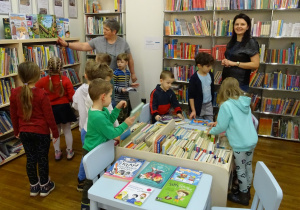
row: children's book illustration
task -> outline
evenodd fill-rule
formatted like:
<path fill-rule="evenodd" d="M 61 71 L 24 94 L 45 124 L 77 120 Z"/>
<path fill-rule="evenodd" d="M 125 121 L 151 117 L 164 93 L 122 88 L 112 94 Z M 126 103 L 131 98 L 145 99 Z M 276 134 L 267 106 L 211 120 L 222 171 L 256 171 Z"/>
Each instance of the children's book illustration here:
<path fill-rule="evenodd" d="M 31 39 L 39 38 L 39 30 L 37 16 L 36 14 L 32 14 L 30 15 L 26 15 L 28 30 L 30 40 Z"/>
<path fill-rule="evenodd" d="M 12 14 L 12 12 L 9 16 L 11 31 L 12 39 L 29 39 L 27 24 L 26 15 L 24 14 Z"/>
<path fill-rule="evenodd" d="M 159 188 L 162 188 L 163 186 L 173 173 L 176 168 L 177 167 L 166 164 L 161 163 L 153 161 L 152 160 L 134 179 L 134 181 L 148 185 Z"/>
<path fill-rule="evenodd" d="M 159 194 L 156 198 L 157 201 L 159 201 L 182 207 L 187 207 L 190 200 L 196 188 L 196 186 L 172 180 L 168 180 L 168 181 L 163 188 Z"/>
<path fill-rule="evenodd" d="M 146 160 L 140 159 L 124 156 L 122 156 L 105 172 L 104 176 L 112 178 L 115 178 L 120 180 L 131 181 L 137 173 L 144 163 L 145 161 Z"/>
<path fill-rule="evenodd" d="M 121 191 L 116 194 L 114 198 L 117 199 L 131 203 L 136 205 L 141 206 L 144 202 L 149 196 L 153 191 L 153 188 L 133 182 L 129 182 Z"/>
<path fill-rule="evenodd" d="M 164 116 L 163 115 L 159 121 L 165 124 L 169 123 L 172 119 L 174 119 L 176 123 L 177 122 L 183 120 L 177 116 L 165 115 Z"/>
<path fill-rule="evenodd" d="M 186 168 L 182 167 L 177 167 L 177 168 L 174 173 L 170 179 L 173 180 L 182 182 L 195 185 L 198 185 L 199 182 L 203 173 L 202 171 L 199 171 Z"/>
<path fill-rule="evenodd" d="M 40 38 L 57 38 L 56 20 L 56 16 L 54 15 L 49 15 L 39 14 L 38 16 L 38 20 L 39 28 Z"/>
<path fill-rule="evenodd" d="M 3 23 L 4 31 L 5 39 L 9 39 L 13 38 L 11 36 L 11 31 L 9 18 L 3 18 Z"/>
<path fill-rule="evenodd" d="M 208 124 L 209 122 L 210 124 L 210 120 L 198 119 L 192 119 L 190 123 L 192 125 L 198 125 L 207 126 Z"/>

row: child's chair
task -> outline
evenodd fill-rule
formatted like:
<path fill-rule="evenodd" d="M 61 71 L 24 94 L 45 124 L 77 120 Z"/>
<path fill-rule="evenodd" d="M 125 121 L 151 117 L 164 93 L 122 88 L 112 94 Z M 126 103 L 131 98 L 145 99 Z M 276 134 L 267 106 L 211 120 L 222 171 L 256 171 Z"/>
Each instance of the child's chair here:
<path fill-rule="evenodd" d="M 283 193 L 279 185 L 274 177 L 270 171 L 264 163 L 260 161 L 258 161 L 256 165 L 255 173 L 254 177 L 253 184 L 255 190 L 255 194 L 253 200 L 251 208 L 251 210 L 264 210 L 262 209 L 271 210 L 278 210 L 279 207 L 283 196 Z M 238 208 L 215 207 L 214 207 L 212 207 L 212 210 L 237 210 Z"/>
<path fill-rule="evenodd" d="M 149 103 L 148 103 L 144 105 L 142 109 L 141 113 L 139 117 L 139 121 L 138 119 L 139 122 L 150 123 L 151 120 L 150 107 Z"/>

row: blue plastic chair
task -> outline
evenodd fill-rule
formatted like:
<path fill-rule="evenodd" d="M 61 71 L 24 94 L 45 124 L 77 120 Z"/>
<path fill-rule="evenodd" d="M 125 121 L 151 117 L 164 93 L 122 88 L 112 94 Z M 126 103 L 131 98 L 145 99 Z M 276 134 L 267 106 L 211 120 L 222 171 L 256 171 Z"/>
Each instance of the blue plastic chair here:
<path fill-rule="evenodd" d="M 254 177 L 253 184 L 255 190 L 255 194 L 253 200 L 251 208 L 251 210 L 264 210 L 262 209 L 271 210 L 278 210 L 279 207 L 282 200 L 283 194 L 283 193 L 279 185 L 274 177 L 270 171 L 264 163 L 260 161 L 258 161 L 256 165 L 255 173 Z M 216 207 L 212 207 L 212 210 L 230 210 L 245 209 L 243 208 L 236 208 Z"/>

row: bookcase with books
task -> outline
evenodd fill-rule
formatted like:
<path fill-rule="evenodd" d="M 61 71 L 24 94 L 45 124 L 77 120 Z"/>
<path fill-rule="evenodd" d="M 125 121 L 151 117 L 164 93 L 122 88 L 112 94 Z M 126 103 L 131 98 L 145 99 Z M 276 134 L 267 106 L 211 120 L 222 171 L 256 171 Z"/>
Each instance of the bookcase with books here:
<path fill-rule="evenodd" d="M 113 19 L 117 20 L 120 24 L 120 29 L 117 35 L 123 37 L 125 37 L 125 0 L 84 0 L 84 14 L 85 16 L 84 21 L 86 33 L 85 34 L 87 42 L 95 38 L 103 35 L 103 22 L 107 19 Z M 96 50 L 93 50 L 86 53 L 87 58 L 94 58 L 96 54 Z"/>
<path fill-rule="evenodd" d="M 212 54 L 216 61 L 213 67 L 215 88 L 215 97 L 220 85 L 223 66 L 221 66 L 221 61 L 224 57 L 226 46 L 230 39 L 232 34 L 232 23 L 235 16 L 240 13 L 245 13 L 252 19 L 252 35 L 258 42 L 260 46 L 260 66 L 258 70 L 251 73 L 250 86 L 249 93 L 252 93 L 252 101 L 256 107 L 255 114 L 260 122 L 260 126 L 258 131 L 259 136 L 285 140 L 299 141 L 299 126 L 298 122 L 300 113 L 299 108 L 299 78 L 298 73 L 300 62 L 299 45 L 300 47 L 300 1 L 285 1 L 281 0 L 277 1 L 243 1 L 231 0 L 225 1 L 217 0 L 213 1 L 209 0 L 196 0 L 192 1 L 178 0 L 165 0 L 164 23 L 164 45 L 163 68 L 173 71 L 175 78 L 175 92 L 178 93 L 180 101 L 187 105 L 188 99 L 186 92 L 189 78 L 196 70 L 194 64 L 194 56 L 199 52 L 204 51 Z M 215 108 L 218 105 L 214 102 L 212 102 Z"/>
<path fill-rule="evenodd" d="M 15 40 L 0 40 L 0 165 L 2 165 L 25 153 L 21 143 L 14 137 L 12 123 L 10 118 L 9 107 L 10 104 L 9 99 L 11 93 L 11 89 L 20 86 L 21 82 L 18 77 L 17 72 L 17 68 L 19 64 L 25 61 L 32 61 L 39 65 L 41 72 L 41 77 L 42 77 L 48 74 L 47 65 L 48 60 L 53 56 L 57 56 L 61 58 L 63 62 L 63 75 L 68 76 L 75 88 L 81 84 L 78 74 L 80 69 L 79 53 L 70 49 L 62 47 L 56 45 L 57 38 L 43 38 L 39 39 Z M 66 42 L 78 42 L 80 38 L 66 38 Z M 72 127 L 72 128 L 76 127 L 76 122 Z"/>

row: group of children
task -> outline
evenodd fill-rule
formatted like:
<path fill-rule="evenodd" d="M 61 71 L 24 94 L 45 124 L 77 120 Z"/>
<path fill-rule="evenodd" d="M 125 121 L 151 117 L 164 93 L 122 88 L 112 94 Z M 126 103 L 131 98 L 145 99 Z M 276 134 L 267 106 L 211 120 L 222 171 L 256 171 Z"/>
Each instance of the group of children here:
<path fill-rule="evenodd" d="M 128 62 L 128 54 L 120 54 L 117 58 L 118 69 L 114 71 L 109 68 L 110 56 L 106 54 L 98 54 L 95 60 L 88 60 L 85 69 L 85 76 L 87 83 L 80 86 L 75 92 L 69 79 L 61 75 L 62 63 L 60 59 L 56 57 L 51 58 L 48 63 L 49 75 L 41 79 L 39 67 L 31 62 L 25 62 L 19 65 L 18 74 L 24 85 L 12 90 L 11 99 L 11 117 L 13 124 L 15 136 L 21 139 L 24 146 L 27 158 L 27 173 L 30 184 L 30 196 L 39 195 L 46 196 L 56 187 L 49 177 L 48 154 L 51 140 L 49 128 L 51 129 L 55 151 L 55 159 L 59 161 L 62 157 L 59 134 L 62 128 L 66 137 L 67 153 L 67 159 L 72 159 L 74 155 L 72 147 L 73 140 L 70 125 L 76 118 L 69 103 L 73 101 L 72 105 L 79 113 L 79 126 L 83 148 L 83 156 L 99 145 L 111 139 L 117 138 L 135 121 L 134 117 L 128 117 L 131 109 L 127 87 L 139 87 L 137 83 L 130 84 L 130 72 L 126 69 Z M 247 196 L 251 185 L 252 175 L 251 163 L 254 149 L 257 142 L 257 135 L 252 122 L 249 97 L 245 96 L 236 79 L 228 78 L 223 81 L 218 96 L 218 101 L 221 106 L 216 123 L 211 123 L 212 129 L 208 131 L 212 134 L 218 134 L 225 131 L 234 152 L 236 164 L 239 168 L 237 177 L 241 180 L 240 189 L 241 193 L 234 196 Z M 213 75 L 210 71 L 215 59 L 207 53 L 199 53 L 195 59 L 198 70 L 190 79 L 188 93 L 191 113 L 190 118 L 201 118 L 213 121 L 213 110 L 212 103 L 214 95 Z M 169 71 L 163 71 L 160 76 L 160 83 L 152 92 L 150 96 L 150 107 L 153 123 L 166 114 L 170 114 L 171 106 L 178 117 L 183 118 L 181 109 L 175 94 L 170 88 L 175 76 Z M 87 193 L 93 182 L 86 179 L 83 166 L 81 161 L 79 169 L 77 190 L 82 191 L 82 209 L 89 209 L 89 201 Z M 114 99 L 117 104 L 113 109 L 112 104 L 112 93 L 116 93 Z M 243 128 L 241 122 L 246 122 L 248 129 Z M 109 82 L 113 80 L 113 85 Z"/>

